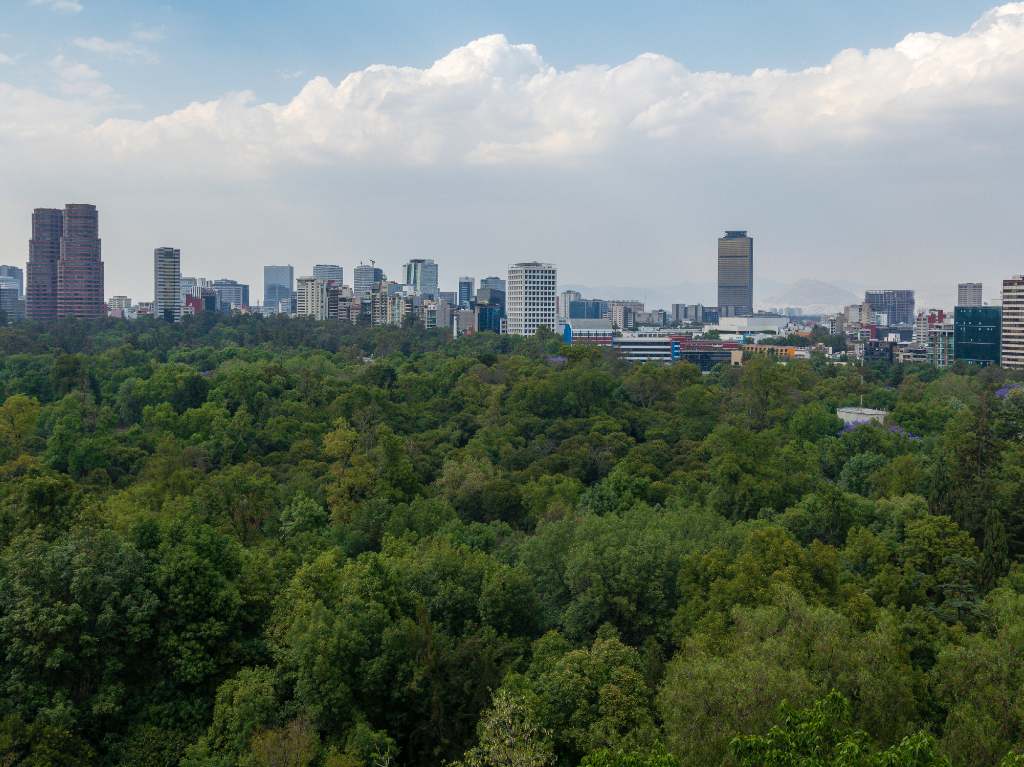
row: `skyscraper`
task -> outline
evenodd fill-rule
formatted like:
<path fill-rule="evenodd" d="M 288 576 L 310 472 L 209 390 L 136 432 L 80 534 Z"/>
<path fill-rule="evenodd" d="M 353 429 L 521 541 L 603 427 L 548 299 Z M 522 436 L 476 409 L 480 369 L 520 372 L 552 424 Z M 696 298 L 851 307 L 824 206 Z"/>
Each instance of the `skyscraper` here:
<path fill-rule="evenodd" d="M 914 324 L 915 318 L 915 296 L 913 290 L 870 290 L 865 292 L 865 302 L 869 307 L 872 315 L 885 314 L 888 325 L 900 325 L 909 326 Z"/>
<path fill-rule="evenodd" d="M 249 305 L 249 285 L 230 279 L 223 278 L 213 281 L 212 286 L 217 295 L 221 311 L 229 312 L 233 309 L 247 309 Z"/>
<path fill-rule="evenodd" d="M 22 269 L 16 266 L 4 265 L 0 265 L 0 283 L 8 282 L 17 288 L 19 299 L 24 299 L 24 273 Z"/>
<path fill-rule="evenodd" d="M 403 268 L 405 284 L 412 286 L 419 295 L 436 298 L 438 293 L 438 266 L 432 259 L 411 259 Z"/>
<path fill-rule="evenodd" d="M 970 307 L 978 307 L 983 305 L 983 298 L 982 283 L 971 283 L 960 283 L 958 286 L 958 297 L 957 306 Z"/>
<path fill-rule="evenodd" d="M 475 293 L 475 278 L 470 276 L 464 276 L 459 278 L 458 285 L 458 305 L 466 309 L 471 304 Z"/>
<path fill-rule="evenodd" d="M 168 322 L 177 322 L 181 320 L 182 314 L 182 304 L 180 258 L 180 250 L 172 247 L 159 247 L 154 250 L 154 292 L 153 315 Z"/>
<path fill-rule="evenodd" d="M 718 241 L 718 300 L 721 316 L 747 316 L 753 314 L 753 239 L 743 230 L 728 230 Z"/>
<path fill-rule="evenodd" d="M 335 282 L 340 285 L 344 283 L 343 275 L 344 271 L 342 266 L 336 265 L 319 264 L 314 266 L 312 276 L 316 279 Z"/>
<path fill-rule="evenodd" d="M 63 211 L 58 209 L 45 209 L 41 208 L 34 211 L 32 217 L 32 235 L 29 245 L 29 260 L 27 266 L 27 314 L 30 319 L 43 321 L 57 319 L 58 265 L 60 254 L 60 243 L 63 231 Z"/>
<path fill-rule="evenodd" d="M 57 317 L 95 318 L 104 316 L 104 267 L 101 258 L 101 242 L 98 231 L 98 213 L 96 207 L 90 204 L 70 204 L 65 207 L 63 217 L 63 231 L 60 246 L 60 256 L 57 267 Z"/>
<path fill-rule="evenodd" d="M 371 266 L 361 263 L 354 268 L 353 279 L 353 291 L 356 298 L 361 299 L 368 296 L 372 292 L 374 285 L 384 280 L 384 274 L 382 270 L 371 263 Z"/>
<path fill-rule="evenodd" d="M 1018 275 L 1002 281 L 1001 352 L 1001 366 L 1011 369 L 1024 369 L 1024 275 Z"/>
<path fill-rule="evenodd" d="M 282 302 L 290 303 L 294 287 L 294 268 L 290 265 L 284 266 L 264 266 L 264 311 L 277 313 Z"/>
<path fill-rule="evenodd" d="M 531 336 L 542 326 L 554 331 L 556 327 L 556 267 L 550 264 L 534 262 L 524 262 L 509 266 L 508 275 L 508 289 L 506 299 L 508 334 Z"/>
<path fill-rule="evenodd" d="M 953 347 L 955 360 L 977 365 L 998 365 L 1000 361 L 1001 323 L 1001 308 L 997 306 L 956 306 L 954 317 L 954 340 Z"/>
<path fill-rule="evenodd" d="M 481 279 L 480 284 L 481 289 L 485 288 L 500 291 L 504 293 L 506 292 L 506 281 L 500 277 L 492 276 Z"/>

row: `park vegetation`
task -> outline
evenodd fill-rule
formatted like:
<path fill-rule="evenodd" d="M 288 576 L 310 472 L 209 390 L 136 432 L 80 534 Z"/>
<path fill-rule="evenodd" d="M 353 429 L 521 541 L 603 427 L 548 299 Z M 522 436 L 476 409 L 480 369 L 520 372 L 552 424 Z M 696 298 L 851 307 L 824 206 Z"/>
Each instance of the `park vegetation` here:
<path fill-rule="evenodd" d="M 597 348 L 565 348 L 553 334 L 525 340 L 486 333 L 454 341 L 437 330 L 356 327 L 299 320 L 205 317 L 173 326 L 150 321 L 15 325 L 0 331 L 0 765 L 146 767 L 699 767 L 975 767 L 1024 763 L 1024 392 L 1005 370 L 838 366 L 818 358 L 781 364 L 762 357 L 703 375 L 691 365 L 628 365 Z M 891 412 L 887 423 L 843 428 L 835 408 L 859 403 Z"/>

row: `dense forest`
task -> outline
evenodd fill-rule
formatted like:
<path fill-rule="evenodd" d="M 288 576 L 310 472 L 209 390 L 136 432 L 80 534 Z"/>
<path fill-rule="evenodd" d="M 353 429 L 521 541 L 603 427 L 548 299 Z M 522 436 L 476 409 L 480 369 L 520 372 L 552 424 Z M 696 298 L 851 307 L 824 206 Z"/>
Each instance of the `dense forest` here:
<path fill-rule="evenodd" d="M 0 765 L 243 767 L 690 767 L 701 765 L 841 767 L 1024 765 L 1024 487 L 1024 391 L 1001 369 L 859 368 L 816 359 L 780 364 L 761 358 L 703 375 L 691 365 L 628 365 L 596 348 L 564 347 L 553 334 L 529 339 L 483 334 L 453 341 L 437 330 L 356 327 L 299 320 L 204 316 L 173 327 L 148 320 L 0 327 Z M 859 403 L 891 412 L 887 423 L 843 428 L 834 409 Z"/>

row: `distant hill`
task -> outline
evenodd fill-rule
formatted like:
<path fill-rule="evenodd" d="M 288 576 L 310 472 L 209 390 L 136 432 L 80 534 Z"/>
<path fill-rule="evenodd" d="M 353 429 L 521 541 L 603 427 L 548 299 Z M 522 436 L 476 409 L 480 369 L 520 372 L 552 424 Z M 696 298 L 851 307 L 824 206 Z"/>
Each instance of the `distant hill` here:
<path fill-rule="evenodd" d="M 807 313 L 825 313 L 839 311 L 843 306 L 861 301 L 862 297 L 849 288 L 815 280 L 800 280 L 773 291 L 771 296 L 757 301 L 758 306 L 800 307 Z"/>

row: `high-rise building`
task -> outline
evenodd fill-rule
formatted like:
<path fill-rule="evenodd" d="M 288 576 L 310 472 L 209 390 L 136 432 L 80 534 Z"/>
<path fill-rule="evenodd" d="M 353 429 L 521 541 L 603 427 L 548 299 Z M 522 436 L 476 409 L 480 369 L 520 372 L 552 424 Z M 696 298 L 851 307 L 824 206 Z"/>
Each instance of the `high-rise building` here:
<path fill-rule="evenodd" d="M 63 215 L 63 228 L 58 265 L 57 317 L 95 318 L 104 316 L 104 267 L 101 257 L 101 242 L 98 229 L 98 213 L 96 207 L 90 204 L 70 204 L 65 207 Z"/>
<path fill-rule="evenodd" d="M 294 268 L 290 265 L 279 265 L 275 266 L 264 266 L 264 312 L 279 313 L 282 303 L 290 304 L 294 288 Z"/>
<path fill-rule="evenodd" d="M 159 247 L 154 250 L 154 292 L 153 313 L 156 318 L 171 322 L 181 321 L 183 304 L 181 290 L 180 250 L 172 247 Z"/>
<path fill-rule="evenodd" d="M 748 316 L 753 314 L 753 240 L 744 230 L 729 230 L 718 241 L 718 303 L 721 316 Z"/>
<path fill-rule="evenodd" d="M 998 365 L 1000 361 L 1001 327 L 1001 307 L 989 306 L 956 306 L 954 314 L 954 340 L 953 347 L 955 360 L 977 365 Z"/>
<path fill-rule="evenodd" d="M 343 274 L 344 272 L 343 267 L 338 265 L 319 264 L 314 266 L 312 274 L 314 278 L 326 281 L 334 282 L 340 285 L 344 282 Z"/>
<path fill-rule="evenodd" d="M 915 298 L 913 290 L 870 290 L 865 292 L 865 301 L 873 315 L 885 315 L 887 324 L 909 326 L 914 324 L 915 318 Z"/>
<path fill-rule="evenodd" d="M 958 283 L 958 297 L 957 306 L 970 307 L 983 306 L 983 298 L 982 283 L 968 282 L 968 283 Z"/>
<path fill-rule="evenodd" d="M 432 259 L 412 259 L 403 266 L 404 283 L 411 286 L 421 296 L 436 298 L 438 294 L 438 266 Z"/>
<path fill-rule="evenodd" d="M 19 267 L 7 265 L 0 265 L 0 284 L 7 284 L 8 288 L 13 284 L 18 290 L 19 299 L 24 299 L 24 271 Z"/>
<path fill-rule="evenodd" d="M 32 235 L 29 245 L 29 260 L 27 266 L 27 314 L 30 319 L 43 321 L 57 319 L 58 265 L 60 254 L 60 243 L 63 232 L 63 211 L 58 209 L 45 209 L 41 208 L 34 211 L 32 217 Z"/>
<path fill-rule="evenodd" d="M 480 284 L 480 288 L 484 288 L 496 290 L 506 293 L 507 292 L 506 281 L 500 277 L 492 276 L 481 279 Z"/>
<path fill-rule="evenodd" d="M 241 283 L 231 279 L 222 278 L 214 281 L 211 286 L 216 293 L 221 311 L 228 312 L 234 309 L 249 309 L 249 285 Z"/>
<path fill-rule="evenodd" d="M 24 319 L 24 309 L 25 303 L 20 297 L 16 286 L 13 280 L 8 280 L 5 278 L 0 278 L 0 325 Z"/>
<path fill-rule="evenodd" d="M 558 317 L 561 322 L 569 318 L 569 310 L 572 302 L 582 300 L 582 293 L 572 290 L 565 290 L 558 295 Z"/>
<path fill-rule="evenodd" d="M 535 262 L 524 262 L 509 266 L 508 274 L 506 307 L 507 313 L 507 333 L 515 335 L 533 336 L 540 327 L 546 327 L 553 331 L 556 327 L 556 305 L 557 301 L 556 284 L 556 267 L 550 264 Z"/>
<path fill-rule="evenodd" d="M 361 299 L 370 295 L 373 290 L 375 285 L 383 281 L 385 277 L 382 269 L 378 268 L 372 263 L 368 265 L 361 263 L 355 267 L 353 274 L 353 291 L 356 298 Z"/>
<path fill-rule="evenodd" d="M 1002 281 L 1001 352 L 1001 366 L 1011 369 L 1024 369 L 1024 275 L 1018 275 Z"/>
<path fill-rule="evenodd" d="M 464 276 L 459 278 L 458 285 L 458 302 L 459 306 L 465 308 L 469 307 L 473 300 L 475 292 L 475 278 L 470 276 Z"/>
<path fill-rule="evenodd" d="M 328 320 L 329 309 L 328 282 L 311 276 L 298 277 L 296 295 L 296 315 L 302 317 L 309 317 L 319 320 Z"/>
<path fill-rule="evenodd" d="M 610 305 L 608 301 L 597 299 L 578 299 L 569 302 L 566 319 L 601 319 L 610 314 Z"/>

